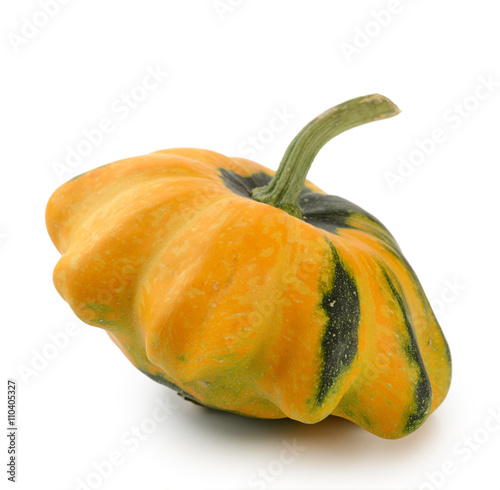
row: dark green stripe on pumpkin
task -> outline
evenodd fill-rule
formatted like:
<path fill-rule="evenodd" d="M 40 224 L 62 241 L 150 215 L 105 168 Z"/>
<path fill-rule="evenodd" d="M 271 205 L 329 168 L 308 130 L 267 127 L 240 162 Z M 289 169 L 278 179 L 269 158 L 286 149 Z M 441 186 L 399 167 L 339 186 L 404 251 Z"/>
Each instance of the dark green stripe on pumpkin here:
<path fill-rule="evenodd" d="M 218 407 L 209 404 L 203 403 L 196 398 L 190 394 L 186 392 L 173 383 L 169 381 L 160 375 L 155 375 L 150 373 L 145 370 L 138 368 L 141 372 L 153 380 L 177 392 L 177 395 L 181 396 L 184 399 L 202 407 L 211 409 L 223 412 L 230 413 L 251 418 L 261 418 L 259 417 L 255 417 L 238 411 L 232 410 L 228 410 Z"/>
<path fill-rule="evenodd" d="M 383 265 L 380 264 L 381 270 L 392 293 L 397 302 L 403 317 L 406 328 L 410 339 L 403 348 L 410 362 L 418 365 L 419 377 L 414 390 L 414 404 L 415 408 L 409 416 L 405 425 L 404 432 L 408 434 L 417 429 L 425 420 L 429 414 L 432 402 L 432 389 L 420 352 L 411 320 L 411 316 L 406 301 L 403 297 L 397 290 L 393 281 L 390 277 Z"/>
<path fill-rule="evenodd" d="M 358 342 L 358 329 L 360 318 L 360 306 L 358 292 L 354 280 L 343 265 L 337 252 L 332 243 L 327 238 L 332 254 L 332 270 L 334 271 L 333 286 L 322 298 L 321 306 L 328 318 L 326 328 L 321 343 L 321 353 L 323 362 L 318 391 L 316 395 L 316 404 L 321 405 L 341 374 L 351 365 L 357 354 Z"/>
<path fill-rule="evenodd" d="M 152 374 L 145 370 L 139 368 L 140 371 L 147 376 L 157 382 L 166 386 L 171 389 L 172 389 L 185 399 L 193 402 L 199 405 L 205 405 L 194 397 L 160 375 Z"/>
<path fill-rule="evenodd" d="M 271 177 L 263 172 L 257 172 L 247 177 L 244 177 L 233 171 L 222 168 L 218 168 L 219 172 L 225 186 L 237 195 L 244 197 L 251 198 L 251 193 L 254 188 L 265 186 L 271 181 Z"/>
<path fill-rule="evenodd" d="M 445 353 L 449 364 L 451 365 L 451 352 L 448 343 L 438 322 L 421 284 L 415 272 L 407 260 L 402 254 L 390 249 L 386 249 L 390 254 L 398 260 L 401 261 L 411 277 L 421 300 L 427 306 L 424 310 L 425 315 L 428 320 L 434 322 L 442 339 L 445 349 Z"/>

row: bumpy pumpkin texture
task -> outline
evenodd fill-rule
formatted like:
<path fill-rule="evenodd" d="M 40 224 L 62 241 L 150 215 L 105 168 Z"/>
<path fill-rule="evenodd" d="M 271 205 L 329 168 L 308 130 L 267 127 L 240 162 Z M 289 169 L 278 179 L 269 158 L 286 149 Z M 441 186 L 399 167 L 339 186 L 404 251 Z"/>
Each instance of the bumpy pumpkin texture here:
<path fill-rule="evenodd" d="M 137 369 L 202 405 L 253 417 L 268 418 L 288 417 L 306 423 L 317 423 L 329 415 L 341 416 L 384 438 L 399 438 L 417 429 L 446 396 L 451 378 L 451 362 L 448 346 L 420 284 L 391 234 L 377 219 L 349 201 L 326 194 L 310 182 L 300 183 L 297 201 L 300 217 L 256 198 L 255 188 L 272 188 L 274 172 L 254 162 L 239 158 L 228 158 L 212 151 L 180 148 L 123 160 L 92 170 L 62 185 L 51 197 L 45 214 L 49 235 L 62 256 L 54 271 L 54 286 L 82 321 L 104 329 Z M 378 107 L 387 98 L 369 100 Z M 369 120 L 392 116 L 383 112 Z"/>

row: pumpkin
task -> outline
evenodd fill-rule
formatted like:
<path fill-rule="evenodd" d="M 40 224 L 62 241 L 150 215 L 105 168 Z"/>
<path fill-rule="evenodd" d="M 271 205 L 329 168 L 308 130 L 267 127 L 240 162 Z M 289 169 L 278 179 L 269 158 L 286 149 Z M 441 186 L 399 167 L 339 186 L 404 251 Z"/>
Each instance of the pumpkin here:
<path fill-rule="evenodd" d="M 46 223 L 50 237 L 62 256 L 54 271 L 55 288 L 82 321 L 104 329 L 125 355 L 143 373 L 201 405 L 252 417 L 274 419 L 288 417 L 304 423 L 316 423 L 331 415 L 342 417 L 383 438 L 400 438 L 417 429 L 445 398 L 451 381 L 451 360 L 448 346 L 418 279 L 391 234 L 376 218 L 348 200 L 326 194 L 305 177 L 320 148 L 335 135 L 355 126 L 396 115 L 400 111 L 390 100 L 377 94 L 341 103 L 310 122 L 290 144 L 276 173 L 248 159 L 226 157 L 209 150 L 177 148 L 110 163 L 74 178 L 56 190 L 47 204 Z"/>

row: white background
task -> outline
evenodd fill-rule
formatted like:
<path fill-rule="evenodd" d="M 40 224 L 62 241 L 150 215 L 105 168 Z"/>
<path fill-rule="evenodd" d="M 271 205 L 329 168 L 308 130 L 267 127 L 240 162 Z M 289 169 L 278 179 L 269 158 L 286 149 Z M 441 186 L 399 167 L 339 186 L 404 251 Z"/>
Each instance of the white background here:
<path fill-rule="evenodd" d="M 8 376 L 18 380 L 18 489 L 78 489 L 78 478 L 91 488 L 156 490 L 276 488 L 289 489 L 467 489 L 475 485 L 499 490 L 500 423 L 490 418 L 500 410 L 498 221 L 500 90 L 498 2 L 443 0 L 359 1 L 222 0 L 218 12 L 212 1 L 132 0 L 74 0 L 60 6 L 46 24 L 38 1 L 2 2 L 0 28 L 2 32 L 0 226 L 3 384 Z M 50 195 L 65 179 L 111 161 L 172 147 L 201 147 L 232 156 L 248 156 L 249 136 L 268 137 L 253 159 L 275 170 L 291 138 L 315 115 L 344 100 L 376 92 L 390 97 L 403 111 L 395 118 L 354 129 L 326 145 L 315 161 L 308 177 L 326 191 L 347 198 L 373 213 L 392 231 L 420 279 L 449 341 L 454 363 L 453 382 L 447 399 L 420 429 L 402 440 L 383 440 L 333 416 L 312 427 L 288 420 L 261 421 L 213 411 L 190 404 L 134 369 L 103 331 L 79 322 L 52 286 L 52 271 L 59 257 L 46 232 L 43 213 Z M 64 163 L 69 147 L 74 148 L 107 117 L 114 127 L 73 169 L 58 178 L 55 162 Z M 170 73 L 128 114 L 120 101 L 121 94 L 136 93 L 149 68 Z M 275 110 L 294 114 L 280 132 L 266 133 Z M 294 443 L 303 448 L 285 464 L 279 461 L 284 442 Z M 425 146 L 428 155 L 419 158 L 418 144 L 442 129 L 440 142 Z M 96 465 L 109 472 L 109 454 L 121 456 L 109 476 L 98 476 Z M 400 178 L 392 188 L 387 181 L 388 171 Z M 64 333 L 69 323 L 76 329 L 71 337 Z M 152 422 L 153 414 L 165 416 L 160 423 Z M 401 160 L 417 162 L 398 169 Z M 168 403 L 168 414 L 155 408 Z M 4 436 L 2 466 L 7 459 Z M 381 10 L 393 9 L 390 20 Z M 32 19 L 42 27 L 28 27 Z"/>

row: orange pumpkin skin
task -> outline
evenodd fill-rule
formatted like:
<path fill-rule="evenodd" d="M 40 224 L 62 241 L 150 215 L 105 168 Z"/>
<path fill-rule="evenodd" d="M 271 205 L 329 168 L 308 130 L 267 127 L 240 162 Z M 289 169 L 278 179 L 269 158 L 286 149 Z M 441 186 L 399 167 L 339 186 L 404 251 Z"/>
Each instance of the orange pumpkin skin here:
<path fill-rule="evenodd" d="M 347 201 L 327 195 L 308 181 L 302 191 L 303 219 L 297 219 L 282 210 L 252 199 L 244 188 L 265 184 L 274 172 L 254 162 L 199 149 L 171 149 L 116 162 L 85 173 L 61 186 L 51 197 L 45 214 L 50 237 L 62 255 L 54 271 L 54 286 L 82 321 L 105 329 L 124 354 L 141 371 L 203 405 L 258 418 L 290 418 L 306 423 L 317 423 L 329 415 L 341 416 L 383 438 L 398 438 L 413 432 L 444 399 L 451 381 L 451 361 L 448 346 L 416 276 L 389 231 L 372 216 Z M 322 221 L 328 204 L 327 225 Z"/>

